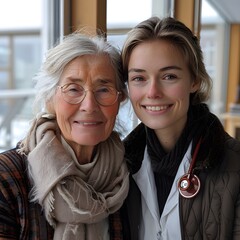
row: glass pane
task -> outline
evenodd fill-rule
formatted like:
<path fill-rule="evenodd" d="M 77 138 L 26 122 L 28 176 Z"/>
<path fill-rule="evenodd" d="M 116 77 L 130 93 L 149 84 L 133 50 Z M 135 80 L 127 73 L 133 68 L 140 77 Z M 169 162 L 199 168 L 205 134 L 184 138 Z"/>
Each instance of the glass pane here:
<path fill-rule="evenodd" d="M 8 1 L 1 0 L 0 15 L 0 30 L 7 30 L 14 29 L 12 30 L 21 29 L 32 29 L 37 27 L 40 28 L 42 23 L 42 0 L 6 0 Z"/>
<path fill-rule="evenodd" d="M 226 32 L 225 23 L 223 19 L 215 9 L 205 0 L 203 0 L 202 5 L 202 10 L 201 23 L 202 23 L 200 35 L 200 42 L 202 49 L 204 58 L 204 62 L 208 73 L 211 77 L 213 81 L 213 86 L 210 99 L 208 103 L 212 112 L 213 112 L 217 115 L 219 115 L 225 111 L 226 99 L 226 84 L 227 80 L 225 77 L 225 71 L 224 66 L 227 64 L 223 61 L 227 60 L 224 54 L 224 50 L 226 46 L 224 46 L 225 38 L 226 35 L 224 33 Z"/>
<path fill-rule="evenodd" d="M 13 70 L 14 78 L 14 84 L 16 88 L 29 88 L 33 86 L 32 78 L 39 68 L 41 63 L 41 41 L 40 36 L 18 36 L 14 37 L 14 72 Z"/>
<path fill-rule="evenodd" d="M 116 0 L 108 0 L 107 3 L 107 28 L 116 28 L 126 26 L 133 26 L 140 22 L 141 21 L 151 16 L 152 12 L 152 0 L 120 0 L 122 1 Z"/>
<path fill-rule="evenodd" d="M 2 71 L 0 71 L 0 91 L 4 89 L 7 89 L 8 87 L 8 72 Z M 0 120 L 3 114 L 5 114 L 5 113 L 7 109 L 7 101 L 4 99 L 0 99 Z"/>
<path fill-rule="evenodd" d="M 8 72 L 4 71 L 0 71 L 0 90 L 7 89 L 8 87 L 8 79 L 9 75 L 8 77 Z"/>
<path fill-rule="evenodd" d="M 45 0 L 9 0 L 7 1 L 1 1 L 0 14 L 0 91 L 3 91 L 0 97 L 0 151 L 8 149 L 15 146 L 18 141 L 24 136 L 29 126 L 29 122 L 32 117 L 32 104 L 33 100 L 32 96 L 27 89 L 34 87 L 32 79 L 38 70 L 42 60 L 42 55 L 43 35 L 42 37 L 44 23 L 49 18 L 44 18 L 44 22 L 42 17 L 43 11 L 42 7 Z M 22 95 L 18 95 L 20 90 Z M 5 89 L 11 89 L 6 92 Z"/>
<path fill-rule="evenodd" d="M 0 40 L 0 69 L 6 68 L 8 65 L 10 53 L 9 44 L 9 38 L 7 37 L 2 37 L 1 35 Z"/>
<path fill-rule="evenodd" d="M 121 49 L 126 37 L 126 35 L 108 35 L 107 38 L 110 43 L 116 47 L 120 49 Z"/>

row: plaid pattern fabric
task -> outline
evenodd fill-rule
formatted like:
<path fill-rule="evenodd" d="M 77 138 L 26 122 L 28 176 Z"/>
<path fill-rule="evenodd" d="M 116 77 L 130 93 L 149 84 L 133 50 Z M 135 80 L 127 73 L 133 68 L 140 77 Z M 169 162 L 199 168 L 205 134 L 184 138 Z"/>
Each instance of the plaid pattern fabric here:
<path fill-rule="evenodd" d="M 47 222 L 39 204 L 29 202 L 29 192 L 31 188 L 27 173 L 26 158 L 18 154 L 15 149 L 13 149 L 0 154 L 0 239 L 5 238 L 9 239 L 30 240 L 49 240 L 53 239 L 53 230 Z M 109 217 L 110 239 L 113 240 L 122 240 L 122 228 L 120 214 L 121 213 L 117 212 Z"/>
<path fill-rule="evenodd" d="M 29 195 L 30 185 L 28 177 L 25 158 L 17 153 L 15 148 L 0 154 L 0 238 L 15 239 L 24 240 L 28 239 L 35 240 L 47 240 L 53 238 L 53 230 L 47 223 L 41 210 L 40 205 L 29 202 Z"/>
<path fill-rule="evenodd" d="M 113 214 L 109 216 L 109 222 L 110 236 L 110 240 L 123 240 L 123 233 L 120 211 L 118 211 Z"/>

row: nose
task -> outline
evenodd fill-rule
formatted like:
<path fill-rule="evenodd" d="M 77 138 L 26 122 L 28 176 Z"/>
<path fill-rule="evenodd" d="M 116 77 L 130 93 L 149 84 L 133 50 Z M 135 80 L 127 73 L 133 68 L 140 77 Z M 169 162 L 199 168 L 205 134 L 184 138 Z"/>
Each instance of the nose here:
<path fill-rule="evenodd" d="M 99 109 L 99 105 L 96 100 L 92 91 L 91 90 L 87 90 L 85 94 L 85 96 L 81 103 L 79 107 L 80 111 L 93 112 L 98 110 Z"/>
<path fill-rule="evenodd" d="M 161 87 L 159 82 L 154 79 L 155 80 L 150 81 L 148 88 L 147 95 L 148 98 L 161 98 L 163 96 L 162 87 Z"/>

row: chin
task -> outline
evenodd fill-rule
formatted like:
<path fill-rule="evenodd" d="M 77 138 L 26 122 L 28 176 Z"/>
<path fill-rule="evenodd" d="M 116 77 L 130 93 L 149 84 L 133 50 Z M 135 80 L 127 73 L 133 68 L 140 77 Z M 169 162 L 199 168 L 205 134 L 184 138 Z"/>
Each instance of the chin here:
<path fill-rule="evenodd" d="M 92 136 L 93 137 L 88 138 L 90 137 L 83 138 L 85 139 L 76 139 L 73 141 L 77 144 L 84 146 L 84 145 L 87 146 L 94 146 L 105 140 L 105 138 L 104 140 L 101 136 L 101 138 Z"/>
<path fill-rule="evenodd" d="M 159 121 L 157 122 L 146 122 L 146 120 L 144 124 L 148 127 L 154 130 L 163 129 L 170 127 L 169 126 L 169 124 L 165 123 L 159 123 Z"/>

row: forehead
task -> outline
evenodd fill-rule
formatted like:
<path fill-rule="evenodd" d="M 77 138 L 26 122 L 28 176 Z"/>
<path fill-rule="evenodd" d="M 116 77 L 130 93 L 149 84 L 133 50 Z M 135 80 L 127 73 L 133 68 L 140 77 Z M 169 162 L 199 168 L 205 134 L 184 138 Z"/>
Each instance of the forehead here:
<path fill-rule="evenodd" d="M 183 55 L 181 49 L 175 44 L 168 40 L 156 39 L 158 40 L 152 40 L 143 42 L 139 44 L 134 48 L 133 47 L 132 53 L 137 52 L 144 54 L 144 51 L 141 50 L 143 49 L 146 51 L 150 51 L 155 52 L 155 51 L 164 53 L 173 54 L 177 54 L 181 55 L 181 58 Z"/>
<path fill-rule="evenodd" d="M 129 59 L 129 65 L 136 64 L 152 65 L 157 63 L 166 65 L 179 64 L 183 65 L 186 62 L 183 54 L 178 47 L 173 44 L 169 41 L 165 40 L 151 40 L 153 41 L 149 41 L 143 42 L 139 44 L 133 49 Z"/>
<path fill-rule="evenodd" d="M 106 65 L 111 68 L 113 68 L 112 63 L 111 65 L 110 57 L 106 54 L 88 54 L 86 55 L 80 56 L 75 58 L 72 60 L 65 66 L 64 71 L 71 69 L 76 69 L 88 67 L 88 68 L 92 68 L 97 66 L 104 69 L 105 64 Z"/>
<path fill-rule="evenodd" d="M 62 74 L 61 78 L 64 79 L 84 81 L 84 82 L 88 80 L 89 79 L 93 80 L 96 79 L 105 79 L 112 82 L 116 81 L 116 75 L 115 70 L 109 56 L 106 54 L 99 54 L 95 55 L 88 55 L 80 56 L 76 58 L 71 61 L 66 65 Z"/>

